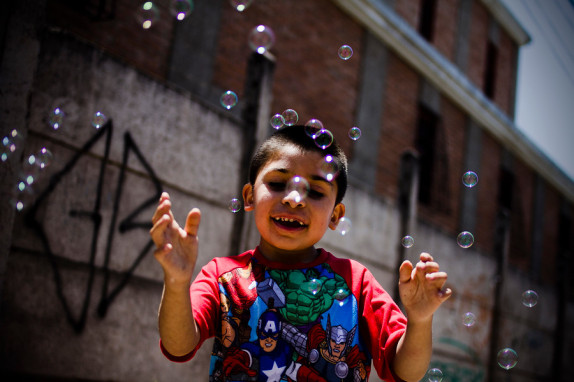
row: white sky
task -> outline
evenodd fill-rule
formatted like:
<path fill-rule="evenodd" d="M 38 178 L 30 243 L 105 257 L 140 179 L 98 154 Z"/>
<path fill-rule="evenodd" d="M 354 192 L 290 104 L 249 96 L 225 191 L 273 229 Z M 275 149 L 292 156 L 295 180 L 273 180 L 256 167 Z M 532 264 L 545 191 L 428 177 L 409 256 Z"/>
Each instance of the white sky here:
<path fill-rule="evenodd" d="M 574 181 L 574 0 L 502 0 L 531 37 L 531 43 L 520 47 L 516 114 L 515 123 L 520 130 Z"/>

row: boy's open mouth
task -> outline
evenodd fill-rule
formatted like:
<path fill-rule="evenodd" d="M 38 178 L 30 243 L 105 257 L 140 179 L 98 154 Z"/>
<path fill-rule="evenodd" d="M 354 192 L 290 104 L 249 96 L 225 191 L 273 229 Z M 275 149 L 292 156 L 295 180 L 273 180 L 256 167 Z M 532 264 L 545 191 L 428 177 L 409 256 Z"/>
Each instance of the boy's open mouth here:
<path fill-rule="evenodd" d="M 297 219 L 280 217 L 276 217 L 271 219 L 278 225 L 285 228 L 292 229 L 303 228 L 307 226 L 307 225 Z"/>

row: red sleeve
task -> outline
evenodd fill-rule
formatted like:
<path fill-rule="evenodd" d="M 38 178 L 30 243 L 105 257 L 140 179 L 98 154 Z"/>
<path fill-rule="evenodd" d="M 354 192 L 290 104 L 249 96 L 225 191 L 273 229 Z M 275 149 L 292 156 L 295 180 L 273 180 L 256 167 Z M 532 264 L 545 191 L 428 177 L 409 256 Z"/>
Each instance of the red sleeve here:
<path fill-rule="evenodd" d="M 174 356 L 168 352 L 160 341 L 160 348 L 165 357 L 174 362 L 186 362 L 192 359 L 195 355 L 197 351 L 205 340 L 215 335 L 216 322 L 219 320 L 220 308 L 219 286 L 217 272 L 218 267 L 216 261 L 212 260 L 201 269 L 190 288 L 190 296 L 192 303 L 193 315 L 200 332 L 200 340 L 194 350 L 185 356 Z"/>
<path fill-rule="evenodd" d="M 336 259 L 331 263 L 334 271 L 343 277 L 351 288 L 359 304 L 360 324 L 360 330 L 361 336 L 368 346 L 373 359 L 373 366 L 380 378 L 387 381 L 402 381 L 394 373 L 391 368 L 396 352 L 396 348 L 399 340 L 405 331 L 407 322 L 406 318 L 392 298 L 382 287 L 367 268 L 353 260 L 332 258 Z"/>

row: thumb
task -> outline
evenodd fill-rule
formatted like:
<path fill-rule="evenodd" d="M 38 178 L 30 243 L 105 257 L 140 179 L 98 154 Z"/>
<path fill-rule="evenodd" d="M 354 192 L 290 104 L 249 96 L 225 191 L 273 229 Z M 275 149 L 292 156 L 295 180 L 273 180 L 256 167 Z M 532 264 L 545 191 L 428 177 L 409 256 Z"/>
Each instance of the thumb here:
<path fill-rule="evenodd" d="M 185 225 L 185 230 L 188 234 L 193 236 L 197 236 L 198 231 L 201 217 L 201 213 L 199 209 L 198 208 L 194 208 L 188 213 Z"/>
<path fill-rule="evenodd" d="M 399 269 L 399 280 L 401 283 L 405 283 L 411 280 L 411 274 L 413 269 L 413 265 L 412 264 L 409 260 L 405 260 L 401 265 Z"/>

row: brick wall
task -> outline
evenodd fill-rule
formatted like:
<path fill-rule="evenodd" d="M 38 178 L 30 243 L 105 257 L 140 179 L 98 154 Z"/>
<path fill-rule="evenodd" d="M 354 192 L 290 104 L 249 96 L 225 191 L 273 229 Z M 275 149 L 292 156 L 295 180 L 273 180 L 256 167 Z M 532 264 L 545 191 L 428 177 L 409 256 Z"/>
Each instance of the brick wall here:
<path fill-rule="evenodd" d="M 159 10 L 159 19 L 151 28 L 144 30 L 138 23 L 136 17 L 136 11 L 140 2 L 128 0 L 117 0 L 114 15 L 104 15 L 100 18 L 96 17 L 96 1 L 79 2 L 62 0 L 49 0 L 47 4 L 47 22 L 49 26 L 58 27 L 70 32 L 94 45 L 120 60 L 157 79 L 165 79 L 171 44 L 172 31 L 176 21 L 169 11 L 169 0 L 154 1 Z M 86 7 L 81 6 L 86 3 Z"/>
<path fill-rule="evenodd" d="M 544 283 L 551 285 L 555 285 L 556 281 L 556 257 L 558 249 L 558 240 L 563 240 L 558 235 L 558 226 L 561 198 L 557 191 L 549 186 L 547 186 L 545 191 L 544 208 L 544 223 L 543 236 L 542 253 L 541 270 L 535 270 L 535 274 L 540 274 L 540 280 Z"/>
<path fill-rule="evenodd" d="M 478 1 L 474 1 L 472 4 L 472 17 L 470 29 L 470 34 L 468 43 L 470 47 L 469 51 L 467 75 L 470 81 L 476 85 L 479 89 L 483 88 L 487 43 L 488 39 L 489 15 L 485 7 Z"/>
<path fill-rule="evenodd" d="M 385 97 L 383 101 L 383 120 L 381 128 L 380 146 L 377 164 L 377 179 L 375 185 L 375 192 L 396 201 L 397 196 L 401 154 L 408 149 L 414 149 L 414 143 L 416 128 L 419 85 L 419 77 L 416 72 L 393 54 L 389 54 L 385 93 Z"/>
<path fill-rule="evenodd" d="M 500 32 L 500 38 L 498 48 L 498 58 L 496 72 L 496 79 L 495 92 L 493 100 L 501 109 L 511 117 L 514 113 L 514 98 L 516 83 L 516 78 L 517 46 L 505 32 L 501 27 Z"/>
<path fill-rule="evenodd" d="M 421 7 L 421 0 L 414 0 L 416 1 L 408 0 L 397 0 L 395 3 L 395 12 L 406 22 L 413 28 L 418 31 L 418 26 L 420 17 Z"/>
<path fill-rule="evenodd" d="M 353 126 L 360 76 L 361 46 L 363 39 L 363 29 L 330 1 L 324 0 L 299 2 L 296 7 L 290 6 L 290 2 L 285 0 L 257 1 L 252 4 L 248 12 L 239 13 L 230 7 L 224 7 L 214 74 L 214 85 L 224 88 L 238 89 L 241 94 L 245 78 L 245 63 L 250 52 L 247 43 L 247 37 L 252 28 L 260 24 L 265 24 L 275 32 L 276 43 L 270 50 L 271 54 L 276 57 L 276 64 L 273 87 L 272 113 L 279 113 L 288 108 L 293 108 L 298 112 L 301 124 L 312 118 L 320 119 L 326 128 L 331 130 L 344 147 L 346 152 L 350 152 L 352 143 L 347 136 L 348 130 Z M 338 48 L 345 43 L 353 48 L 353 56 L 347 62 L 338 57 Z"/>
<path fill-rule="evenodd" d="M 439 52 L 443 55 L 450 61 L 454 61 L 454 57 L 457 29 L 457 17 L 459 4 L 459 0 L 443 0 L 437 1 L 436 8 L 436 19 L 433 37 L 433 44 Z"/>

